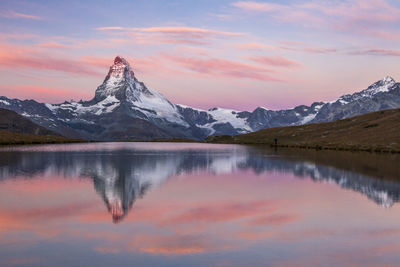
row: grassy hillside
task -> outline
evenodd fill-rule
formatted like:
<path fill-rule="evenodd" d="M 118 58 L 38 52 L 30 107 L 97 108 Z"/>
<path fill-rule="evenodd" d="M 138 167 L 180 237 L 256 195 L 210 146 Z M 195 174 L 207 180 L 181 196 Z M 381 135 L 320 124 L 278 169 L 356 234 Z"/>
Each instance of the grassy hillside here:
<path fill-rule="evenodd" d="M 0 109 L 0 145 L 28 144 L 60 143 L 80 142 L 82 140 L 73 139 L 69 139 L 38 125 L 13 111 L 5 109 Z"/>
<path fill-rule="evenodd" d="M 70 139 L 60 136 L 44 135 L 24 134 L 18 133 L 2 130 L 0 130 L 0 145 L 8 145 L 31 144 L 36 144 L 59 143 L 66 143 L 79 142 L 83 142 L 82 140 L 74 139 Z"/>
<path fill-rule="evenodd" d="M 291 147 L 325 149 L 350 150 L 393 152 L 400 152 L 400 109 L 381 111 L 346 119 L 333 122 L 311 124 L 299 126 L 282 127 L 266 129 L 247 134 L 235 136 L 214 136 L 207 138 L 207 142 L 218 143 L 259 144 L 274 145 L 274 139 L 277 138 L 278 142 L 278 146 Z"/>
<path fill-rule="evenodd" d="M 13 111 L 5 109 L 0 109 L 0 130 L 4 130 L 12 132 L 25 134 L 42 135 L 51 135 L 58 136 L 60 135 L 43 127 L 38 125 L 35 123 Z"/>

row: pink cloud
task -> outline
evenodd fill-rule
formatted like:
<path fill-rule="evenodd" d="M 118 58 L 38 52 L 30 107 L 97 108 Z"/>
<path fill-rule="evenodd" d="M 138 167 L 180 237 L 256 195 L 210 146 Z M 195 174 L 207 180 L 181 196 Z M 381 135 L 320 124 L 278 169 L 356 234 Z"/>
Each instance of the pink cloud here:
<path fill-rule="evenodd" d="M 261 12 L 266 13 L 271 17 L 280 21 L 317 29 L 325 31 L 332 30 L 339 32 L 344 32 L 372 37 L 377 37 L 387 39 L 399 39 L 399 33 L 394 24 L 400 22 L 400 9 L 391 5 L 385 0 L 348 0 L 350 1 L 335 2 L 323 1 L 325 2 L 307 1 L 302 3 L 284 4 L 279 4 L 265 3 L 250 1 L 241 1 L 231 4 L 235 7 L 248 12 Z"/>
<path fill-rule="evenodd" d="M 272 231 L 241 231 L 236 234 L 238 238 L 244 239 L 247 240 L 256 241 L 260 240 L 273 238 L 276 236 L 276 232 Z"/>
<path fill-rule="evenodd" d="M 0 54 L 0 67 L 11 69 L 9 68 L 29 68 L 39 70 L 49 70 L 65 72 L 69 73 L 89 75 L 98 76 L 103 76 L 103 74 L 93 69 L 93 67 L 85 64 L 81 61 L 72 59 L 62 58 L 56 58 L 47 54 L 36 51 L 31 48 L 27 48 L 23 47 L 13 46 L 9 44 L 0 44 L 1 51 Z"/>
<path fill-rule="evenodd" d="M 53 42 L 50 42 L 46 43 L 41 43 L 37 44 L 37 46 L 47 48 L 70 48 L 73 46 L 64 45 L 59 43 Z"/>
<path fill-rule="evenodd" d="M 201 28 L 189 27 L 160 27 L 138 28 L 116 27 L 100 27 L 96 30 L 105 31 L 110 31 L 115 30 L 124 31 L 147 32 L 155 33 L 172 34 L 182 34 L 197 37 L 204 37 L 212 35 L 229 36 L 238 36 L 243 35 L 243 33 L 229 32 L 219 31 Z"/>
<path fill-rule="evenodd" d="M 235 18 L 232 15 L 228 14 L 210 14 L 210 16 L 217 18 L 224 21 L 229 21 Z"/>
<path fill-rule="evenodd" d="M 157 27 L 139 28 L 117 27 L 100 27 L 95 29 L 99 31 L 104 31 L 115 35 L 124 35 L 132 38 L 143 44 L 158 44 L 162 43 L 171 44 L 197 44 L 199 45 L 208 44 L 211 39 L 239 36 L 243 35 L 243 33 L 219 31 L 215 30 L 201 28 L 189 27 Z"/>
<path fill-rule="evenodd" d="M 270 12 L 277 11 L 285 9 L 285 10 L 289 8 L 288 6 L 278 4 L 268 3 L 263 3 L 251 1 L 240 1 L 232 4 L 234 6 L 241 9 L 249 11 L 266 12 Z"/>
<path fill-rule="evenodd" d="M 11 11 L 6 11 L 0 12 L 0 17 L 9 18 L 20 18 L 24 19 L 39 20 L 43 20 L 43 18 L 38 16 L 27 14 L 19 12 L 17 12 L 10 10 Z"/>
<path fill-rule="evenodd" d="M 63 59 L 59 58 L 59 59 L 37 56 L 21 55 L 23 56 L 15 55 L 5 56 L 0 57 L 0 66 L 11 68 L 29 68 L 47 70 L 60 71 L 69 73 L 91 75 L 97 76 L 101 76 L 104 74 L 96 71 L 89 67 L 82 64 L 82 62 L 75 60 Z"/>
<path fill-rule="evenodd" d="M 128 33 L 129 37 L 133 39 L 137 44 L 148 45 L 173 44 L 197 45 L 206 45 L 210 44 L 210 37 L 202 37 L 199 35 L 195 37 L 193 35 L 179 34 L 169 34 L 151 33 L 133 32 Z"/>
<path fill-rule="evenodd" d="M 302 65 L 298 62 L 294 61 L 278 55 L 276 56 L 253 56 L 249 57 L 249 59 L 260 64 L 268 66 L 284 67 L 289 68 L 296 68 L 301 66 Z"/>
<path fill-rule="evenodd" d="M 395 244 L 391 243 L 393 244 L 388 244 L 373 248 L 370 252 L 380 254 L 390 254 L 390 253 L 394 254 L 398 254 L 400 251 L 400 246 L 399 244 Z"/>
<path fill-rule="evenodd" d="M 112 62 L 113 58 L 111 57 L 91 57 L 87 56 L 82 58 L 82 61 L 89 65 L 104 68 L 106 68 L 112 65 L 113 61 Z M 130 62 L 129 59 L 128 61 Z"/>
<path fill-rule="evenodd" d="M 212 30 L 200 28 L 186 27 L 152 27 L 150 28 L 135 28 L 135 30 L 145 32 L 163 33 L 168 34 L 183 34 L 195 37 L 200 37 L 204 38 L 204 37 L 212 35 L 217 36 L 237 36 L 244 35 L 241 33 L 231 32 L 227 32 Z"/>
<path fill-rule="evenodd" d="M 289 51 L 302 52 L 318 54 L 326 54 L 339 52 L 339 49 L 335 48 L 331 48 L 315 47 L 311 46 L 308 44 L 300 42 L 285 42 L 279 45 L 268 45 L 260 43 L 247 43 L 239 45 L 239 48 L 245 50 L 252 50 L 261 51 L 265 50 L 272 51 Z"/>
<path fill-rule="evenodd" d="M 352 52 L 351 53 L 351 54 L 360 55 L 365 55 L 384 56 L 400 56 L 400 50 L 384 49 L 365 49 L 367 50 L 363 50 Z"/>
<path fill-rule="evenodd" d="M 80 99 L 88 99 L 92 95 L 84 93 L 77 93 L 67 89 L 53 88 L 34 85 L 1 85 L 0 83 L 0 88 L 1 94 L 8 97 L 24 99 L 33 99 L 39 101 L 49 101 L 53 102 L 64 101 L 68 96 L 69 98 L 72 94 L 76 97 Z"/>
<path fill-rule="evenodd" d="M 100 27 L 96 28 L 96 30 L 103 31 L 118 30 L 123 30 L 126 28 L 122 27 L 116 27 L 113 26 L 109 27 Z"/>
<path fill-rule="evenodd" d="M 291 46 L 280 46 L 279 48 L 282 50 L 295 51 L 300 52 L 304 52 L 318 54 L 329 54 L 338 52 L 338 49 L 334 48 L 323 48 L 313 47 L 301 46 L 297 47 Z"/>
<path fill-rule="evenodd" d="M 276 214 L 267 216 L 261 217 L 259 217 L 254 219 L 249 222 L 250 225 L 263 226 L 278 226 L 295 222 L 299 220 L 300 216 L 299 215 L 287 214 Z"/>
<path fill-rule="evenodd" d="M 0 40 L 28 40 L 37 39 L 41 38 L 41 36 L 36 34 L 26 33 L 1 33 L 0 31 Z"/>
<path fill-rule="evenodd" d="M 248 50 L 278 50 L 278 47 L 272 45 L 268 45 L 259 43 L 247 43 L 237 46 L 241 49 Z"/>
<path fill-rule="evenodd" d="M 255 66 L 250 64 L 224 59 L 216 58 L 200 59 L 202 58 L 185 57 L 173 55 L 165 55 L 165 57 L 169 59 L 173 62 L 182 66 L 194 72 L 215 77 L 222 77 L 245 78 L 258 80 L 265 81 L 281 81 L 279 78 L 269 75 L 276 72 L 274 71 L 263 67 Z"/>

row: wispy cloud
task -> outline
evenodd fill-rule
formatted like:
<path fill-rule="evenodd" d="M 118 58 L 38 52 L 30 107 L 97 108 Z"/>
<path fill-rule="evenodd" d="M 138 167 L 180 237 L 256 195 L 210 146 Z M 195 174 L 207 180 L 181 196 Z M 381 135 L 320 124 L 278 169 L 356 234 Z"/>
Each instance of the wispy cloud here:
<path fill-rule="evenodd" d="M 94 70 L 90 67 L 86 66 L 79 61 L 61 58 L 44 57 L 43 55 L 39 56 L 21 55 L 0 55 L 0 67 L 5 66 L 9 68 L 30 68 L 38 70 L 47 70 L 60 71 L 69 73 L 91 75 L 98 76 L 102 76 L 103 74 L 99 72 Z"/>
<path fill-rule="evenodd" d="M 237 1 L 239 2 L 234 2 L 232 5 L 238 8 L 249 11 L 264 12 L 280 11 L 289 9 L 289 6 L 282 5 L 280 4 L 268 3 L 264 3 L 252 1 Z"/>
<path fill-rule="evenodd" d="M 92 66 L 85 64 L 81 61 L 72 59 L 50 56 L 46 53 L 36 51 L 31 48 L 21 48 L 17 46 L 8 45 L 4 44 L 0 44 L 0 67 L 11 69 L 12 68 L 21 69 L 28 68 L 38 70 L 46 70 L 66 72 L 68 73 L 100 76 L 103 74 L 95 70 Z"/>
<path fill-rule="evenodd" d="M 261 51 L 262 50 L 278 50 L 280 49 L 276 46 L 264 44 L 258 43 L 243 43 L 245 44 L 241 44 L 238 46 L 240 49 L 249 50 L 257 50 Z"/>
<path fill-rule="evenodd" d="M 272 214 L 274 215 L 262 216 L 252 219 L 249 223 L 249 225 L 264 226 L 278 226 L 295 222 L 300 220 L 300 216 L 296 214 Z"/>
<path fill-rule="evenodd" d="M 201 74 L 220 78 L 223 77 L 227 77 L 241 79 L 245 78 L 250 79 L 265 81 L 283 81 L 276 76 L 276 71 L 262 67 L 254 65 L 226 59 L 220 58 L 205 58 L 186 57 L 174 55 L 165 55 L 166 58 L 170 59 L 172 63 L 178 64 L 187 69 L 193 72 Z"/>
<path fill-rule="evenodd" d="M 279 51 L 283 52 L 285 51 L 300 52 L 316 54 L 333 54 L 352 55 L 387 56 L 400 56 L 400 50 L 396 49 L 392 49 L 375 47 L 370 48 L 366 47 L 335 48 L 319 47 L 314 47 L 308 44 L 300 42 L 287 42 L 276 46 L 272 45 L 267 45 L 260 43 L 250 43 L 242 44 L 238 46 L 241 49 L 251 51 Z M 284 59 L 280 56 L 276 56 L 276 61 L 275 61 L 269 57 L 256 56 L 252 56 L 250 59 L 259 63 L 262 63 L 263 59 L 265 64 L 276 62 L 278 64 L 280 62 L 284 63 Z M 287 62 L 289 66 L 291 62 Z M 278 60 L 279 57 L 282 60 Z"/>
<path fill-rule="evenodd" d="M 70 97 L 73 95 L 73 99 L 89 99 L 92 95 L 91 93 L 87 93 L 82 90 L 79 92 L 64 88 L 48 87 L 37 85 L 23 85 L 19 84 L 13 85 L 8 85 L 0 84 L 1 93 L 9 97 L 13 97 L 21 99 L 34 99 L 37 101 L 41 101 L 55 103 L 65 101 L 66 97 Z"/>
<path fill-rule="evenodd" d="M 290 4 L 279 4 L 250 1 L 239 1 L 232 4 L 235 8 L 248 12 L 264 13 L 277 20 L 302 26 L 324 30 L 331 30 L 339 32 L 346 32 L 365 36 L 382 38 L 387 39 L 400 39 L 400 34 L 397 28 L 392 24 L 400 22 L 400 9 L 390 4 L 385 0 L 362 0 L 332 1 L 312 1 L 308 1 L 298 2 Z"/>
<path fill-rule="evenodd" d="M 72 48 L 72 46 L 62 44 L 54 42 L 49 42 L 45 43 L 41 43 L 37 44 L 37 46 L 47 48 L 61 48 L 63 49 L 68 48 Z"/>
<path fill-rule="evenodd" d="M 135 39 L 141 43 L 148 43 L 157 44 L 161 43 L 174 44 L 207 44 L 210 40 L 220 38 L 224 38 L 238 36 L 242 36 L 244 33 L 232 32 L 220 31 L 208 29 L 191 27 L 158 27 L 138 28 L 134 28 L 111 26 L 113 27 L 99 27 L 95 29 L 99 31 L 104 31 L 113 34 L 124 34 L 129 36 Z"/>
<path fill-rule="evenodd" d="M 273 45 L 258 43 L 247 43 L 237 46 L 241 49 L 252 51 L 287 51 L 302 52 L 318 54 L 327 54 L 339 52 L 339 49 L 335 48 L 333 48 L 315 47 L 305 43 L 299 42 L 288 42 L 277 45 Z"/>
<path fill-rule="evenodd" d="M 22 19 L 39 20 L 43 20 L 43 18 L 39 16 L 28 14 L 23 13 L 14 11 L 12 10 L 8 10 L 10 11 L 0 11 L 0 17 L 8 18 L 13 19 Z"/>
<path fill-rule="evenodd" d="M 274 56 L 259 56 L 253 55 L 255 56 L 250 56 L 249 59 L 260 64 L 268 66 L 282 67 L 291 68 L 296 68 L 301 66 L 302 65 L 298 62 L 294 61 L 278 55 Z"/>
<path fill-rule="evenodd" d="M 400 56 L 400 50 L 382 49 L 366 49 L 364 50 L 354 51 L 349 54 L 360 55 L 364 55 L 383 56 Z"/>
<path fill-rule="evenodd" d="M 123 30 L 127 28 L 120 27 L 116 27 L 112 26 L 110 27 L 100 27 L 96 28 L 96 30 L 103 31 L 119 30 Z"/>
<path fill-rule="evenodd" d="M 204 38 L 208 36 L 238 36 L 243 35 L 242 33 L 230 32 L 219 31 L 206 29 L 189 27 L 152 27 L 150 28 L 137 28 L 134 30 L 145 32 L 161 33 L 168 34 L 182 34 L 191 36 L 196 37 L 202 37 Z"/>

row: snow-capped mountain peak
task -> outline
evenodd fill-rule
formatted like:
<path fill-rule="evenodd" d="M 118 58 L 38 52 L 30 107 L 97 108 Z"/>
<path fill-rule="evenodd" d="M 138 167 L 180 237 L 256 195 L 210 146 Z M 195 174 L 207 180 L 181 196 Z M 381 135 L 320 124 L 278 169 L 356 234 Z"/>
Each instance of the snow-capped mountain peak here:
<path fill-rule="evenodd" d="M 114 59 L 114 64 L 110 68 L 108 73 L 103 83 L 97 89 L 95 95 L 95 101 L 97 102 L 101 101 L 110 96 L 114 96 L 118 99 L 122 101 L 126 99 L 127 95 L 127 90 L 137 89 L 133 86 L 137 81 L 130 65 L 127 60 L 119 56 Z M 140 86 L 138 90 L 142 89 Z"/>
<path fill-rule="evenodd" d="M 144 83 L 139 81 L 135 76 L 133 71 L 128 61 L 118 55 L 114 60 L 114 63 L 111 67 L 102 85 L 97 88 L 94 101 L 99 102 L 111 97 L 114 97 L 134 112 L 139 112 L 148 118 L 164 119 L 170 122 L 179 124 L 187 127 L 188 125 L 182 118 L 173 104 L 166 99 L 163 95 L 156 91 L 146 87 Z"/>
<path fill-rule="evenodd" d="M 366 93 L 372 94 L 373 95 L 380 92 L 388 92 L 396 83 L 396 82 L 392 77 L 388 76 L 387 76 L 384 78 L 376 82 L 365 90 L 363 91 Z"/>
<path fill-rule="evenodd" d="M 387 76 L 381 80 L 385 83 L 395 83 L 396 82 L 391 76 Z"/>
<path fill-rule="evenodd" d="M 133 79 L 134 77 L 134 73 L 132 70 L 130 65 L 127 60 L 119 56 L 117 56 L 114 60 L 114 64 L 110 67 L 110 71 L 108 76 L 107 76 L 110 80 L 110 78 L 117 79 Z"/>
<path fill-rule="evenodd" d="M 31 100 L 23 101 L 0 96 L 0 107 L 12 110 L 32 120 L 37 124 L 68 137 L 79 138 L 91 140 L 122 140 L 168 138 L 182 138 L 203 139 L 211 135 L 233 135 L 246 133 L 268 128 L 297 125 L 338 120 L 375 111 L 393 108 L 400 108 L 400 83 L 396 83 L 393 78 L 388 76 L 376 82 L 364 90 L 351 94 L 344 95 L 334 101 L 328 102 L 314 102 L 311 106 L 301 105 L 290 109 L 278 110 L 271 110 L 260 106 L 253 111 L 238 111 L 219 107 L 206 110 L 180 105 L 176 105 L 171 102 L 159 92 L 148 87 L 135 76 L 132 66 L 122 56 L 117 56 L 110 67 L 107 75 L 101 85 L 97 87 L 94 98 L 89 101 L 72 101 L 59 104 L 49 104 L 41 103 Z"/>
<path fill-rule="evenodd" d="M 382 79 L 369 86 L 367 89 L 357 92 L 353 94 L 347 94 L 342 96 L 338 99 L 327 103 L 329 104 L 340 103 L 341 105 L 345 105 L 351 102 L 359 100 L 365 98 L 371 98 L 378 94 L 379 93 L 383 93 L 388 92 L 392 89 L 395 88 L 396 82 L 392 77 L 388 76 L 387 76 Z"/>

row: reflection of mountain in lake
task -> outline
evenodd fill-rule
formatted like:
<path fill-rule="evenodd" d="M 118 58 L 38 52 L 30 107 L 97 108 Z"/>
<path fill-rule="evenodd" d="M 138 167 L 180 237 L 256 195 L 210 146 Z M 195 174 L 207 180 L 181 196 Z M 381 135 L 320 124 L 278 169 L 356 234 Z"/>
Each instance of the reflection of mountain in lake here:
<path fill-rule="evenodd" d="M 254 157 L 251 156 L 242 166 L 244 168 L 249 168 L 260 174 L 264 172 L 272 171 L 289 172 L 293 173 L 296 177 L 303 178 L 310 178 L 314 181 L 334 183 L 345 189 L 350 189 L 361 193 L 365 195 L 376 203 L 385 207 L 390 207 L 396 202 L 400 202 L 400 182 L 389 180 L 380 179 L 356 172 L 336 168 L 336 167 L 318 164 L 314 162 L 302 160 L 297 158 L 285 159 L 281 157 L 274 157 L 268 159 L 256 156 Z"/>
<path fill-rule="evenodd" d="M 310 178 L 315 181 L 325 181 L 334 183 L 346 189 L 350 189 L 361 193 L 382 206 L 389 207 L 400 200 L 400 183 L 392 180 L 377 179 L 367 173 L 357 172 L 357 164 L 352 165 L 352 170 L 347 170 L 319 163 L 306 157 L 296 156 L 290 153 L 275 152 L 242 146 L 226 146 L 222 148 L 215 149 L 211 146 L 207 149 L 177 149 L 157 150 L 157 144 L 149 145 L 150 149 L 141 148 L 106 150 L 101 149 L 83 150 L 79 149 L 64 151 L 41 150 L 27 151 L 3 151 L 0 155 L 0 180 L 37 178 L 48 175 L 56 175 L 71 179 L 75 177 L 87 177 L 93 179 L 95 189 L 102 197 L 115 222 L 119 221 L 128 213 L 136 199 L 142 197 L 150 188 L 160 185 L 168 178 L 186 173 L 205 171 L 216 174 L 227 173 L 249 169 L 259 174 L 271 172 L 289 172 L 300 178 Z M 363 157 L 369 156 L 363 153 Z"/>

